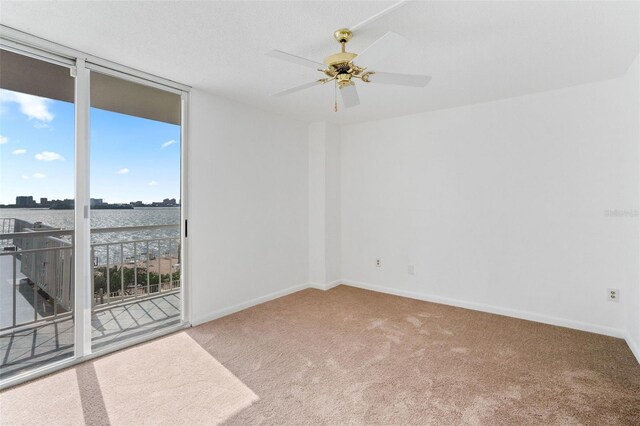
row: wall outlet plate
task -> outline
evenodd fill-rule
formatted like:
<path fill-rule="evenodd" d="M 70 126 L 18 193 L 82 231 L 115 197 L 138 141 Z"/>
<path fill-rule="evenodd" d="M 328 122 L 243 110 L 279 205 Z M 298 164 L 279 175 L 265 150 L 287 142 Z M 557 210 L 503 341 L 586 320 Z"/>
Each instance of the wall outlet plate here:
<path fill-rule="evenodd" d="M 381 259 L 376 259 L 375 263 L 376 267 L 381 267 Z"/>
<path fill-rule="evenodd" d="M 408 274 L 413 275 L 415 275 L 415 266 L 413 265 L 408 265 Z"/>
<path fill-rule="evenodd" d="M 620 295 L 619 290 L 620 289 L 607 289 L 607 299 L 612 302 L 619 302 Z"/>

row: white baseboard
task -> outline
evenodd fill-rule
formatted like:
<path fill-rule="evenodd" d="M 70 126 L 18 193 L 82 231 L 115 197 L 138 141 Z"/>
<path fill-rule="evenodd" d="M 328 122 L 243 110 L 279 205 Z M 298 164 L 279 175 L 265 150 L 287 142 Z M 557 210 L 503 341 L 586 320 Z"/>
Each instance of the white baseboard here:
<path fill-rule="evenodd" d="M 309 283 L 308 286 L 310 288 L 314 288 L 320 290 L 325 290 L 325 291 L 335 287 L 339 285 L 344 281 L 341 280 L 337 280 L 327 283 Z"/>
<path fill-rule="evenodd" d="M 240 311 L 269 301 L 277 298 L 282 297 L 307 288 L 313 288 L 326 291 L 341 284 L 342 280 L 338 280 L 328 283 L 316 283 L 310 282 L 290 287 L 285 289 L 252 299 L 248 301 L 237 304 L 230 307 L 221 309 L 199 317 L 191 321 L 192 326 L 194 326 L 220 318 Z"/>
<path fill-rule="evenodd" d="M 421 293 L 407 291 L 355 281 L 347 280 L 341 280 L 343 284 L 359 288 L 420 300 L 454 306 L 479 311 L 511 317 L 552 325 L 575 329 L 619 338 L 627 338 L 627 333 L 623 330 L 587 323 L 518 310 L 455 299 Z"/>
<path fill-rule="evenodd" d="M 199 317 L 191 320 L 191 324 L 194 326 L 220 318 L 243 310 L 263 303 L 310 287 L 309 283 L 304 283 L 271 293 L 234 305 L 230 307 L 221 309 Z"/>
<path fill-rule="evenodd" d="M 640 362 L 640 346 L 632 337 L 628 332 L 625 338 L 627 344 L 631 350 L 638 362 L 639 364 Z"/>

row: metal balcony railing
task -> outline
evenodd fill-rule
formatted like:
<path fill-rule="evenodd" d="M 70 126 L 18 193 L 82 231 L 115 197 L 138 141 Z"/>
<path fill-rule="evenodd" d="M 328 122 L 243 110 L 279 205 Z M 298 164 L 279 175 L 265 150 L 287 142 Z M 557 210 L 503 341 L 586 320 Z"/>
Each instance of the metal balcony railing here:
<path fill-rule="evenodd" d="M 93 305 L 94 309 L 128 301 L 157 296 L 165 293 L 179 290 L 181 284 L 180 275 L 180 238 L 178 234 L 170 237 L 156 237 L 110 241 L 102 243 L 95 243 L 91 245 L 91 256 L 94 261 L 93 265 L 92 284 L 94 299 Z M 156 225 L 121 228 L 101 228 L 92 230 L 92 234 L 105 234 L 141 232 L 168 230 L 179 230 L 179 225 Z"/>
<path fill-rule="evenodd" d="M 54 321 L 72 316 L 74 288 L 73 241 L 73 230 L 59 230 L 37 223 L 5 218 L 2 222 L 0 261 L 1 274 L 0 289 L 2 312 L 0 316 L 0 332 L 31 326 L 42 321 Z M 92 310 L 97 310 L 115 305 L 141 300 L 179 291 L 181 285 L 179 224 L 91 229 L 92 238 L 99 240 L 91 244 L 91 257 L 93 261 L 93 271 L 91 285 L 93 296 Z M 118 238 L 118 234 L 126 236 Z"/>

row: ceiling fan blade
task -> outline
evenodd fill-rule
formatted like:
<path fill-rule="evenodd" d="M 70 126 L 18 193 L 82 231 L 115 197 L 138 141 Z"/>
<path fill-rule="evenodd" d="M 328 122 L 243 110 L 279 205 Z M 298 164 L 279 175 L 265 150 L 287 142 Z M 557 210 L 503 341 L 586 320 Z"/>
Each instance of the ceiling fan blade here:
<path fill-rule="evenodd" d="M 308 88 L 324 83 L 320 80 L 316 80 L 318 81 L 315 81 L 292 87 L 275 93 L 270 94 L 270 96 L 275 97 L 279 97 L 283 96 Z"/>
<path fill-rule="evenodd" d="M 402 0 L 390 6 L 385 9 L 353 26 L 349 27 L 352 31 L 359 30 L 384 16 L 400 7 L 405 5 L 409 2 L 406 0 Z"/>
<path fill-rule="evenodd" d="M 340 88 L 341 95 L 345 108 L 349 108 L 360 104 L 359 98 L 355 84 L 350 84 Z"/>
<path fill-rule="evenodd" d="M 376 64 L 388 57 L 388 56 L 404 47 L 408 42 L 408 40 L 396 33 L 388 32 L 387 33 L 375 41 L 353 60 L 359 65 L 368 67 Z"/>
<path fill-rule="evenodd" d="M 324 64 L 311 60 L 291 54 L 278 50 L 273 50 L 265 54 L 268 56 L 278 59 L 315 69 L 323 69 L 327 67 Z"/>
<path fill-rule="evenodd" d="M 371 82 L 375 83 L 397 85 L 417 87 L 424 87 L 430 82 L 431 78 L 430 76 L 393 73 L 379 72 L 372 72 L 367 79 Z"/>

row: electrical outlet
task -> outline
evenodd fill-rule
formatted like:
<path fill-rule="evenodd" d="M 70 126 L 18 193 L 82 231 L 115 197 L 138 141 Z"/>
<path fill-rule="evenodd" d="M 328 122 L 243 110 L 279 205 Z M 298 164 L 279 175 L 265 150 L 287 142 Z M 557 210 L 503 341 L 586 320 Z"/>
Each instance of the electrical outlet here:
<path fill-rule="evenodd" d="M 377 266 L 375 267 L 381 267 L 381 261 L 380 259 L 376 259 L 375 265 Z"/>
<path fill-rule="evenodd" d="M 415 266 L 413 265 L 408 265 L 408 274 L 413 275 L 415 275 Z"/>
<path fill-rule="evenodd" d="M 607 289 L 607 297 L 609 301 L 614 302 L 619 302 L 619 296 L 620 298 L 619 290 L 617 289 Z"/>

